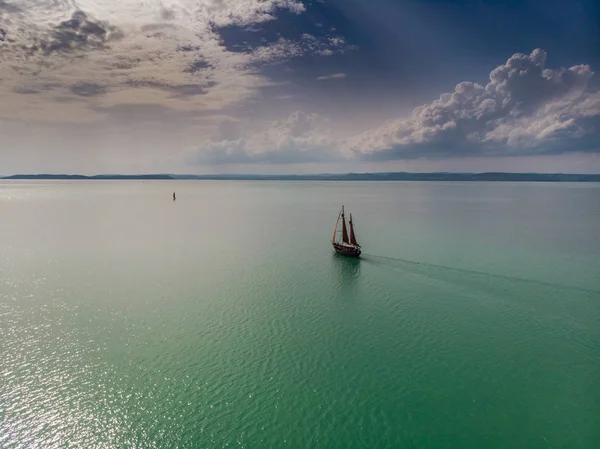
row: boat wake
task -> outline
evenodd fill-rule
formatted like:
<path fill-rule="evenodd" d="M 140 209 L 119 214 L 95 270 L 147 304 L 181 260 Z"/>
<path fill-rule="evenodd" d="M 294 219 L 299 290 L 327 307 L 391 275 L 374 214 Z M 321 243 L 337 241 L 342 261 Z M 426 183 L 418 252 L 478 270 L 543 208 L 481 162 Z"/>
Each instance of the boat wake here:
<path fill-rule="evenodd" d="M 575 290 L 587 293 L 596 294 L 600 294 L 600 290 L 591 289 L 577 286 L 560 284 L 548 282 L 527 278 L 483 271 L 452 267 L 424 262 L 420 262 L 401 258 L 377 255 L 367 253 L 363 253 L 360 259 L 366 262 L 382 266 L 394 267 L 394 262 L 396 266 L 406 271 L 408 267 L 421 267 L 427 269 L 433 269 L 442 270 L 447 272 L 451 272 L 482 276 L 508 280 L 514 282 L 521 282 L 543 286 L 571 290 Z M 429 273 L 419 273 L 427 275 Z"/>

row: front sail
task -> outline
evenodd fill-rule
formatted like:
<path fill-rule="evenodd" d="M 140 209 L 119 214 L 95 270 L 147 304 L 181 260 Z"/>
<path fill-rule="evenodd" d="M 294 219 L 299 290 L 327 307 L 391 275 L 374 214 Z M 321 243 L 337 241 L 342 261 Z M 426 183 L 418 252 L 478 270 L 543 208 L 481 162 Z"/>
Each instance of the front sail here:
<path fill-rule="evenodd" d="M 342 207 L 342 216 L 343 234 L 342 239 L 343 243 L 347 243 L 349 242 L 347 229 L 345 219 L 343 205 Z"/>
<path fill-rule="evenodd" d="M 352 216 L 350 213 L 350 218 L 349 222 L 350 228 L 350 243 L 353 245 L 358 245 L 358 243 L 355 236 L 353 224 Z"/>
<path fill-rule="evenodd" d="M 331 242 L 334 243 L 335 243 L 335 240 L 338 226 L 340 217 L 341 215 L 341 210 L 339 214 L 338 213 L 338 218 L 337 218 L 335 226 L 333 232 Z"/>

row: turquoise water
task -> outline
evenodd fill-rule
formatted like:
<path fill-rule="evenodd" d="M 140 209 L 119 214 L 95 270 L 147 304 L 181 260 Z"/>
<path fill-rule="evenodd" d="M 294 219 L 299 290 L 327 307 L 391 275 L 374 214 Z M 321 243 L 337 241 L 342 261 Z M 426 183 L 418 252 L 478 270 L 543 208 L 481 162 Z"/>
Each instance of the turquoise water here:
<path fill-rule="evenodd" d="M 423 448 L 600 448 L 600 185 L 594 184 L 395 182 L 216 182 L 0 181 L 0 448 L 220 448 L 224 447 Z M 365 257 L 356 261 L 335 256 L 329 241 L 341 203 L 353 214 Z"/>

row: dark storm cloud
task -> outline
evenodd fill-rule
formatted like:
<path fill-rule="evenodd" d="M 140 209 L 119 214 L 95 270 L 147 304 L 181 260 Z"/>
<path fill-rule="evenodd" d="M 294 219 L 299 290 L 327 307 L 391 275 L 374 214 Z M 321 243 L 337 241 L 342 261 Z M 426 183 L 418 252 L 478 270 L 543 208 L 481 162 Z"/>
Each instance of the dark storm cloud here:
<path fill-rule="evenodd" d="M 62 96 L 56 96 L 58 97 L 54 97 L 53 100 L 59 103 L 70 103 L 78 100 L 72 97 Z"/>
<path fill-rule="evenodd" d="M 16 93 L 25 95 L 34 94 L 40 93 L 40 90 L 34 89 L 35 88 L 23 87 L 18 87 L 12 90 Z"/>
<path fill-rule="evenodd" d="M 203 84 L 185 84 L 173 86 L 171 89 L 179 97 L 183 97 L 197 95 L 203 95 L 207 93 L 209 88 L 214 87 L 219 83 L 213 82 L 208 82 Z"/>
<path fill-rule="evenodd" d="M 125 83 L 126 86 L 136 88 L 148 88 L 171 92 L 176 97 L 182 97 L 200 95 L 206 94 L 210 88 L 217 86 L 218 82 L 210 81 L 203 83 L 181 84 L 175 84 L 152 80 L 137 80 L 130 80 Z"/>
<path fill-rule="evenodd" d="M 200 51 L 200 46 L 196 46 L 188 44 L 186 45 L 182 45 L 177 47 L 177 51 L 186 52 Z"/>
<path fill-rule="evenodd" d="M 113 69 L 124 70 L 128 70 L 133 68 L 139 65 L 141 61 L 140 59 L 132 60 L 127 60 L 123 59 L 112 64 Z"/>
<path fill-rule="evenodd" d="M 189 73 L 196 73 L 204 69 L 207 69 L 212 67 L 212 65 L 205 60 L 203 59 L 198 59 L 189 65 L 184 71 L 184 72 Z"/>
<path fill-rule="evenodd" d="M 140 30 L 145 33 L 147 37 L 152 37 L 159 38 L 165 36 L 164 30 L 175 30 L 178 28 L 174 25 L 169 23 L 154 23 L 152 24 L 143 25 Z"/>
<path fill-rule="evenodd" d="M 161 17 L 162 19 L 167 21 L 172 20 L 175 18 L 175 12 L 171 9 L 165 8 L 163 7 L 161 11 Z"/>
<path fill-rule="evenodd" d="M 204 58 L 200 52 L 201 48 L 200 46 L 187 44 L 188 45 L 181 45 L 177 47 L 177 52 L 193 52 L 198 54 L 197 59 L 188 65 L 182 72 L 187 73 L 194 74 L 206 69 L 211 69 L 215 67 Z"/>
<path fill-rule="evenodd" d="M 75 11 L 69 20 L 64 21 L 55 26 L 48 39 L 40 39 L 39 43 L 30 48 L 31 51 L 40 50 L 45 54 L 58 53 L 68 53 L 79 50 L 104 48 L 111 40 L 120 39 L 123 35 L 119 29 L 104 22 L 94 20 L 89 18 L 85 12 L 81 11 Z"/>
<path fill-rule="evenodd" d="M 11 3 L 9 3 L 3 0 L 0 0 L 0 10 L 2 10 L 8 13 L 20 13 L 24 11 L 19 7 L 18 6 Z"/>
<path fill-rule="evenodd" d="M 139 88 L 149 88 L 161 90 L 170 90 L 172 86 L 169 84 L 164 82 L 152 80 L 135 79 L 129 80 L 124 84 L 128 87 Z"/>
<path fill-rule="evenodd" d="M 32 85 L 19 86 L 13 89 L 13 92 L 20 94 L 27 95 L 42 93 L 43 92 L 53 90 L 62 86 L 58 83 L 49 82 L 47 83 L 40 83 Z"/>
<path fill-rule="evenodd" d="M 107 87 L 99 84 L 87 82 L 82 82 L 72 85 L 70 88 L 70 90 L 73 94 L 84 97 L 91 97 L 105 94 L 107 91 Z"/>

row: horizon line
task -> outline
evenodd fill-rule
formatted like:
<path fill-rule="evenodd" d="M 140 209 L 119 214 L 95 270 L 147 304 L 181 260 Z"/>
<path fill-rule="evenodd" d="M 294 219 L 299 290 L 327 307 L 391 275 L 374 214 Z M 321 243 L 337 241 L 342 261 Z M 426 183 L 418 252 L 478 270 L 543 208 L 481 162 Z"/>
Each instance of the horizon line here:
<path fill-rule="evenodd" d="M 50 174 L 46 173 L 30 174 L 19 174 L 0 177 L 0 180 L 43 180 L 88 181 L 128 180 L 194 181 L 284 181 L 315 182 L 323 181 L 336 182 L 350 181 L 359 182 L 363 181 L 382 182 L 396 181 L 451 182 L 537 182 L 600 182 L 600 174 L 549 173 L 521 172 L 481 172 L 477 173 L 467 172 L 369 172 L 359 173 L 349 171 L 348 173 L 294 174 L 171 174 L 166 173 L 142 174 L 100 174 L 92 175 L 70 174 Z"/>
<path fill-rule="evenodd" d="M 496 174 L 519 175 L 556 175 L 579 176 L 600 176 L 600 172 L 596 173 L 547 172 L 523 171 L 524 172 L 510 171 L 427 171 L 419 172 L 397 171 L 376 171 L 372 172 L 352 171 L 346 172 L 330 172 L 296 173 L 291 174 L 281 173 L 259 173 L 255 174 L 251 173 L 220 173 L 216 174 L 200 173 L 183 173 L 163 172 L 141 173 L 104 173 L 88 174 L 61 172 L 59 173 L 44 172 L 32 173 L 16 173 L 8 175 L 0 175 L 0 179 L 4 179 L 19 176 L 69 176 L 88 177 L 90 178 L 112 176 L 116 177 L 129 176 L 188 176 L 195 177 L 236 176 L 263 177 L 284 176 L 288 177 L 299 176 L 336 176 L 359 175 L 388 175 L 392 174 L 413 175 L 435 175 L 439 174 L 450 175 L 477 175 Z"/>

